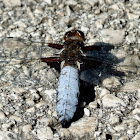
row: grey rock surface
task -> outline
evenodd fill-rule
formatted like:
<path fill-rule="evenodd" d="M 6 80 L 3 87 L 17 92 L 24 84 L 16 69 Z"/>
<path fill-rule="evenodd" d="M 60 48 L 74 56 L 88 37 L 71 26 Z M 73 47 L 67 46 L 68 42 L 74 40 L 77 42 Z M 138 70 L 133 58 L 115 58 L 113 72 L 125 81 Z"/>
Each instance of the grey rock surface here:
<path fill-rule="evenodd" d="M 140 58 L 140 41 L 139 37 L 140 21 L 140 4 L 139 0 L 121 1 L 123 0 L 88 0 L 84 1 L 68 0 L 28 0 L 4 0 L 0 2 L 0 140 L 40 140 L 51 139 L 55 140 L 68 139 L 73 139 L 78 140 L 83 139 L 100 140 L 109 139 L 122 140 L 126 139 L 135 140 L 139 140 L 140 136 Z M 78 109 L 81 108 L 78 115 L 72 122 L 69 128 L 64 129 L 59 122 L 56 110 L 56 92 L 59 74 L 56 70 L 45 63 L 41 62 L 39 58 L 50 57 L 59 51 L 47 46 L 48 42 L 58 43 L 63 43 L 63 36 L 67 30 L 78 29 L 83 31 L 86 37 L 85 43 L 89 45 L 99 42 L 109 43 L 115 46 L 108 54 L 104 50 L 99 56 L 98 51 L 86 53 L 92 56 L 96 60 L 104 62 L 100 67 L 84 70 L 81 74 L 81 79 L 92 85 L 86 90 L 84 90 L 85 94 L 79 98 L 80 102 Z M 89 90 L 93 90 L 92 96 L 95 94 L 95 98 L 87 94 Z M 123 72 L 123 76 L 118 71 Z"/>

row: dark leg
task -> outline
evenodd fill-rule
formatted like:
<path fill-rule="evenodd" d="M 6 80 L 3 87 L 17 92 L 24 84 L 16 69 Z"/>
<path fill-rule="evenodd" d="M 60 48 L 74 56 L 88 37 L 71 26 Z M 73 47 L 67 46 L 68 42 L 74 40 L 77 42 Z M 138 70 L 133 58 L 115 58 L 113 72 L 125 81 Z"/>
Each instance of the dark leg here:
<path fill-rule="evenodd" d="M 48 46 L 54 48 L 58 49 L 62 49 L 63 47 L 63 45 L 51 43 L 48 43 Z"/>

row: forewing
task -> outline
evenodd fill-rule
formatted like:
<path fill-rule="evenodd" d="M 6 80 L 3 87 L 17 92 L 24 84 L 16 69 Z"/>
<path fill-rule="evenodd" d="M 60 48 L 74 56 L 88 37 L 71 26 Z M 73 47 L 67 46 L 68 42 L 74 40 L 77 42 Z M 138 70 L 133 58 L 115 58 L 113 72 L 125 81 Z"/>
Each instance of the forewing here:
<path fill-rule="evenodd" d="M 42 58 L 54 56 L 53 54 L 57 52 L 56 50 L 48 47 L 41 43 L 33 43 L 27 40 L 22 39 L 18 38 L 4 38 L 6 39 L 2 39 L 0 43 L 0 57 L 1 77 L 1 83 L 6 83 L 6 82 L 11 84 L 11 83 L 15 85 L 15 86 L 19 86 L 24 87 L 30 85 L 34 86 L 32 85 L 46 84 L 46 85 L 51 82 L 56 83 L 51 79 L 54 78 L 54 81 L 58 73 L 54 70 L 50 70 L 50 68 L 47 64 L 40 61 L 40 58 Z"/>

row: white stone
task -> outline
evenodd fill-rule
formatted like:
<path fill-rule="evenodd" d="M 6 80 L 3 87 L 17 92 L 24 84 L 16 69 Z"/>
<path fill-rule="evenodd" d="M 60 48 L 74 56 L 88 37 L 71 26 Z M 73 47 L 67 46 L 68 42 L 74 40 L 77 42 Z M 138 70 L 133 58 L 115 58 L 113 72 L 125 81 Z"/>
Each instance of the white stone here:
<path fill-rule="evenodd" d="M 84 113 L 86 116 L 90 116 L 90 111 L 86 108 L 84 108 Z"/>
<path fill-rule="evenodd" d="M 138 89 L 137 92 L 137 96 L 140 100 L 140 89 Z"/>
<path fill-rule="evenodd" d="M 29 69 L 27 68 L 28 67 L 23 65 L 22 67 L 23 71 L 25 74 L 25 75 L 29 76 Z"/>
<path fill-rule="evenodd" d="M 104 0 L 99 0 L 99 4 L 101 7 L 104 3 Z"/>
<path fill-rule="evenodd" d="M 56 93 L 56 90 L 54 89 L 49 89 L 51 90 L 47 89 L 43 92 L 48 96 L 48 100 L 49 102 L 53 101 Z"/>
<path fill-rule="evenodd" d="M 132 113 L 133 115 L 138 114 L 140 114 L 140 108 L 137 108 L 133 110 Z"/>
<path fill-rule="evenodd" d="M 114 124 L 119 123 L 119 117 L 117 116 L 110 116 L 109 122 L 111 123 L 109 124 Z"/>
<path fill-rule="evenodd" d="M 119 10 L 119 8 L 117 4 L 113 4 L 115 5 L 111 5 L 109 8 L 109 9 L 114 10 Z"/>
<path fill-rule="evenodd" d="M 3 108 L 3 106 L 0 102 L 0 110 L 4 109 Z"/>
<path fill-rule="evenodd" d="M 113 2 L 113 0 L 105 0 L 106 4 L 112 4 Z"/>
<path fill-rule="evenodd" d="M 52 115 L 52 111 L 49 109 L 47 112 L 47 114 L 51 116 Z"/>
<path fill-rule="evenodd" d="M 96 9 L 94 13 L 97 15 L 101 14 L 100 13 L 100 9 Z M 100 23 L 100 22 L 99 21 L 99 23 Z"/>
<path fill-rule="evenodd" d="M 134 20 L 139 18 L 139 15 L 137 14 L 131 13 L 127 13 L 128 19 L 130 20 Z"/>
<path fill-rule="evenodd" d="M 0 15 L 2 15 L 3 11 L 0 7 Z"/>
<path fill-rule="evenodd" d="M 105 89 L 102 89 L 100 94 L 99 95 L 100 98 L 103 98 L 106 94 L 110 94 L 110 91 L 104 88 Z"/>
<path fill-rule="evenodd" d="M 32 108 L 29 108 L 25 111 L 29 113 L 34 113 L 35 111 L 35 107 L 30 107 Z"/>
<path fill-rule="evenodd" d="M 24 33 L 24 32 L 17 29 L 16 30 L 12 30 L 10 33 L 10 37 L 21 37 Z"/>
<path fill-rule="evenodd" d="M 37 121 L 40 123 L 42 123 L 46 126 L 48 126 L 52 124 L 53 120 L 52 118 L 42 118 Z"/>
<path fill-rule="evenodd" d="M 44 140 L 47 139 L 45 140 L 52 139 L 53 139 L 53 133 L 50 127 L 41 127 L 43 128 L 38 128 L 37 131 L 37 135 L 40 140 Z"/>
<path fill-rule="evenodd" d="M 124 101 L 117 97 L 111 94 L 109 94 L 105 95 L 102 99 L 103 105 L 105 107 L 116 107 L 122 105 L 122 106 L 126 106 L 126 103 L 125 105 Z"/>
<path fill-rule="evenodd" d="M 135 131 L 133 129 L 129 129 L 128 131 L 127 129 L 127 134 L 132 135 Z"/>
<path fill-rule="evenodd" d="M 30 99 L 26 99 L 26 104 L 30 106 L 33 106 L 35 104 L 33 100 Z"/>
<path fill-rule="evenodd" d="M 128 82 L 119 90 L 122 91 L 130 91 L 128 92 L 138 91 L 137 96 L 140 100 L 140 85 L 139 87 L 140 83 L 140 80 L 135 80 L 137 81 Z"/>
<path fill-rule="evenodd" d="M 12 140 L 10 139 L 18 140 L 18 138 L 16 134 L 12 132 L 8 131 L 0 131 L 0 140 Z"/>
<path fill-rule="evenodd" d="M 111 88 L 115 87 L 115 88 L 119 86 L 120 85 L 122 84 L 120 82 L 116 77 L 112 76 L 108 78 L 106 78 L 102 81 L 102 85 L 105 87 L 110 89 Z"/>
<path fill-rule="evenodd" d="M 124 120 L 123 122 L 128 124 L 129 128 L 133 128 L 132 129 L 138 125 L 138 122 L 137 121 L 132 119 L 127 119 L 129 120 Z"/>
<path fill-rule="evenodd" d="M 17 28 L 15 27 L 17 26 L 21 28 L 26 28 L 28 26 L 21 20 L 14 22 L 14 25 L 11 25 L 10 28 L 11 29 Z"/>
<path fill-rule="evenodd" d="M 138 116 L 137 114 L 133 116 L 136 120 L 140 122 L 140 119 L 139 114 Z"/>
<path fill-rule="evenodd" d="M 84 0 L 87 2 L 92 6 L 93 6 L 97 3 L 98 3 L 99 0 Z"/>
<path fill-rule="evenodd" d="M 11 115 L 9 119 L 12 120 L 16 121 L 17 122 L 22 122 L 22 119 L 19 117 L 15 115 Z"/>
<path fill-rule="evenodd" d="M 6 7 L 10 7 L 19 6 L 21 5 L 21 1 L 19 0 L 3 0 L 4 3 Z"/>
<path fill-rule="evenodd" d="M 103 110 L 101 109 L 97 110 L 99 111 L 98 116 L 98 118 L 102 118 L 103 116 Z"/>
<path fill-rule="evenodd" d="M 10 129 L 8 128 L 14 123 L 11 121 L 8 123 L 6 123 L 2 124 L 2 130 L 6 131 Z"/>
<path fill-rule="evenodd" d="M 70 137 L 71 134 L 70 133 L 68 129 L 60 129 L 59 134 L 60 136 L 65 138 L 65 139 L 69 137 Z"/>
<path fill-rule="evenodd" d="M 127 36 L 126 37 L 126 41 L 129 43 L 135 43 L 136 42 L 136 38 L 135 34 L 131 33 Z"/>
<path fill-rule="evenodd" d="M 94 101 L 89 103 L 89 107 L 95 109 L 93 108 L 97 108 L 97 101 Z"/>
<path fill-rule="evenodd" d="M 34 100 L 38 100 L 40 97 L 41 96 L 37 93 L 32 93 L 32 99 Z"/>
<path fill-rule="evenodd" d="M 94 138 L 96 138 L 103 132 L 97 131 L 95 131 L 94 136 Z"/>
<path fill-rule="evenodd" d="M 135 108 L 136 107 L 140 106 L 140 99 L 138 99 L 135 104 Z"/>
<path fill-rule="evenodd" d="M 37 106 L 35 107 L 40 108 L 42 106 L 46 105 L 46 102 L 42 101 L 41 101 L 35 105 Z"/>
<path fill-rule="evenodd" d="M 24 133 L 29 133 L 32 129 L 32 125 L 30 124 L 26 124 L 28 125 L 24 125 L 22 129 Z"/>
<path fill-rule="evenodd" d="M 127 125 L 125 124 L 120 124 L 114 127 L 114 129 L 118 132 L 123 131 L 127 129 Z"/>
<path fill-rule="evenodd" d="M 57 111 L 54 111 L 52 114 L 52 116 L 56 118 L 57 116 Z"/>
<path fill-rule="evenodd" d="M 40 15 L 38 14 L 43 14 L 43 10 L 42 7 L 37 7 L 34 12 L 34 13 Z"/>
<path fill-rule="evenodd" d="M 86 135 L 87 134 L 93 136 L 96 128 L 97 126 L 98 121 L 96 117 L 86 117 L 81 119 L 76 122 L 72 123 L 70 127 L 69 126 L 68 130 L 70 133 L 72 135 L 79 138 L 79 139 Z"/>
<path fill-rule="evenodd" d="M 132 139 L 133 140 L 140 140 L 140 132 L 136 134 Z"/>
<path fill-rule="evenodd" d="M 29 90 L 31 93 L 32 94 L 37 92 L 37 90 L 35 89 L 31 89 L 33 88 L 29 89 Z"/>
<path fill-rule="evenodd" d="M 1 110 L 0 112 L 0 120 L 4 120 L 5 119 L 5 115 Z"/>
<path fill-rule="evenodd" d="M 67 16 L 70 16 L 71 15 L 71 11 L 69 6 L 66 7 Z M 62 24 L 63 24 L 63 23 L 62 22 Z"/>
<path fill-rule="evenodd" d="M 122 136 L 122 137 L 117 140 L 129 140 L 128 136 Z"/>
<path fill-rule="evenodd" d="M 20 97 L 16 94 L 13 93 L 10 95 L 11 99 L 16 100 Z"/>
<path fill-rule="evenodd" d="M 47 77 L 49 80 L 56 79 L 56 74 L 54 72 L 54 70 L 53 72 L 50 68 L 47 73 Z"/>
<path fill-rule="evenodd" d="M 81 29 L 83 32 L 86 32 L 90 29 L 88 27 L 82 26 Z"/>
<path fill-rule="evenodd" d="M 96 26 L 99 30 L 99 28 L 102 29 L 103 28 L 104 20 L 102 19 L 98 19 L 96 22 Z"/>
<path fill-rule="evenodd" d="M 66 4 L 71 5 L 76 5 L 77 3 L 77 1 L 73 0 L 70 0 L 66 1 Z"/>
<path fill-rule="evenodd" d="M 46 0 L 44 1 L 50 5 L 52 4 L 52 0 Z"/>
<path fill-rule="evenodd" d="M 101 31 L 101 35 L 103 42 L 110 43 L 114 45 L 116 45 L 122 43 L 124 39 L 125 35 L 125 31 L 123 30 L 116 30 L 108 29 L 104 29 Z"/>
<path fill-rule="evenodd" d="M 26 90 L 22 88 L 13 88 L 13 91 L 17 94 L 23 93 L 27 91 Z"/>

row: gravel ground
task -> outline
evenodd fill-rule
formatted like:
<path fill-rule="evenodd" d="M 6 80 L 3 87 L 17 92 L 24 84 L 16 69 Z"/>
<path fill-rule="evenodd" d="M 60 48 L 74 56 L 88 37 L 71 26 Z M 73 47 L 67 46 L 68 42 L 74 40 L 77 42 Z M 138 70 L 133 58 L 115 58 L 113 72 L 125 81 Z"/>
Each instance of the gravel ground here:
<path fill-rule="evenodd" d="M 139 67 L 140 63 L 139 56 L 140 40 L 139 36 L 140 22 L 140 1 L 138 0 L 83 0 L 79 1 L 73 0 L 14 0 L 0 0 L 0 87 L 0 140 L 57 140 L 61 139 L 88 140 L 140 140 L 140 77 L 139 79 L 140 72 Z M 102 42 L 109 43 L 115 46 L 107 55 L 103 54 L 107 58 L 103 57 L 98 58 L 105 64 L 99 68 L 86 70 L 81 73 L 81 79 L 91 84 L 90 88 L 94 90 L 95 98 L 88 97 L 87 102 L 83 99 L 80 105 L 82 109 L 83 115 L 78 117 L 77 121 L 72 121 L 70 128 L 62 128 L 61 124 L 59 123 L 55 107 L 56 107 L 56 92 L 59 73 L 54 69 L 49 67 L 46 63 L 40 62 L 39 58 L 52 56 L 57 50 L 47 47 L 45 43 L 50 42 L 59 42 L 63 43 L 63 36 L 65 32 L 73 29 L 78 29 L 83 31 L 87 39 L 86 44 L 92 44 L 96 42 Z M 117 75 L 114 71 L 113 75 L 109 70 L 111 66 L 103 67 L 116 60 L 118 60 L 117 64 L 112 66 L 118 71 L 122 71 L 126 76 Z M 84 90 L 85 94 L 88 94 L 88 90 Z M 93 55 L 89 53 L 88 55 Z"/>

